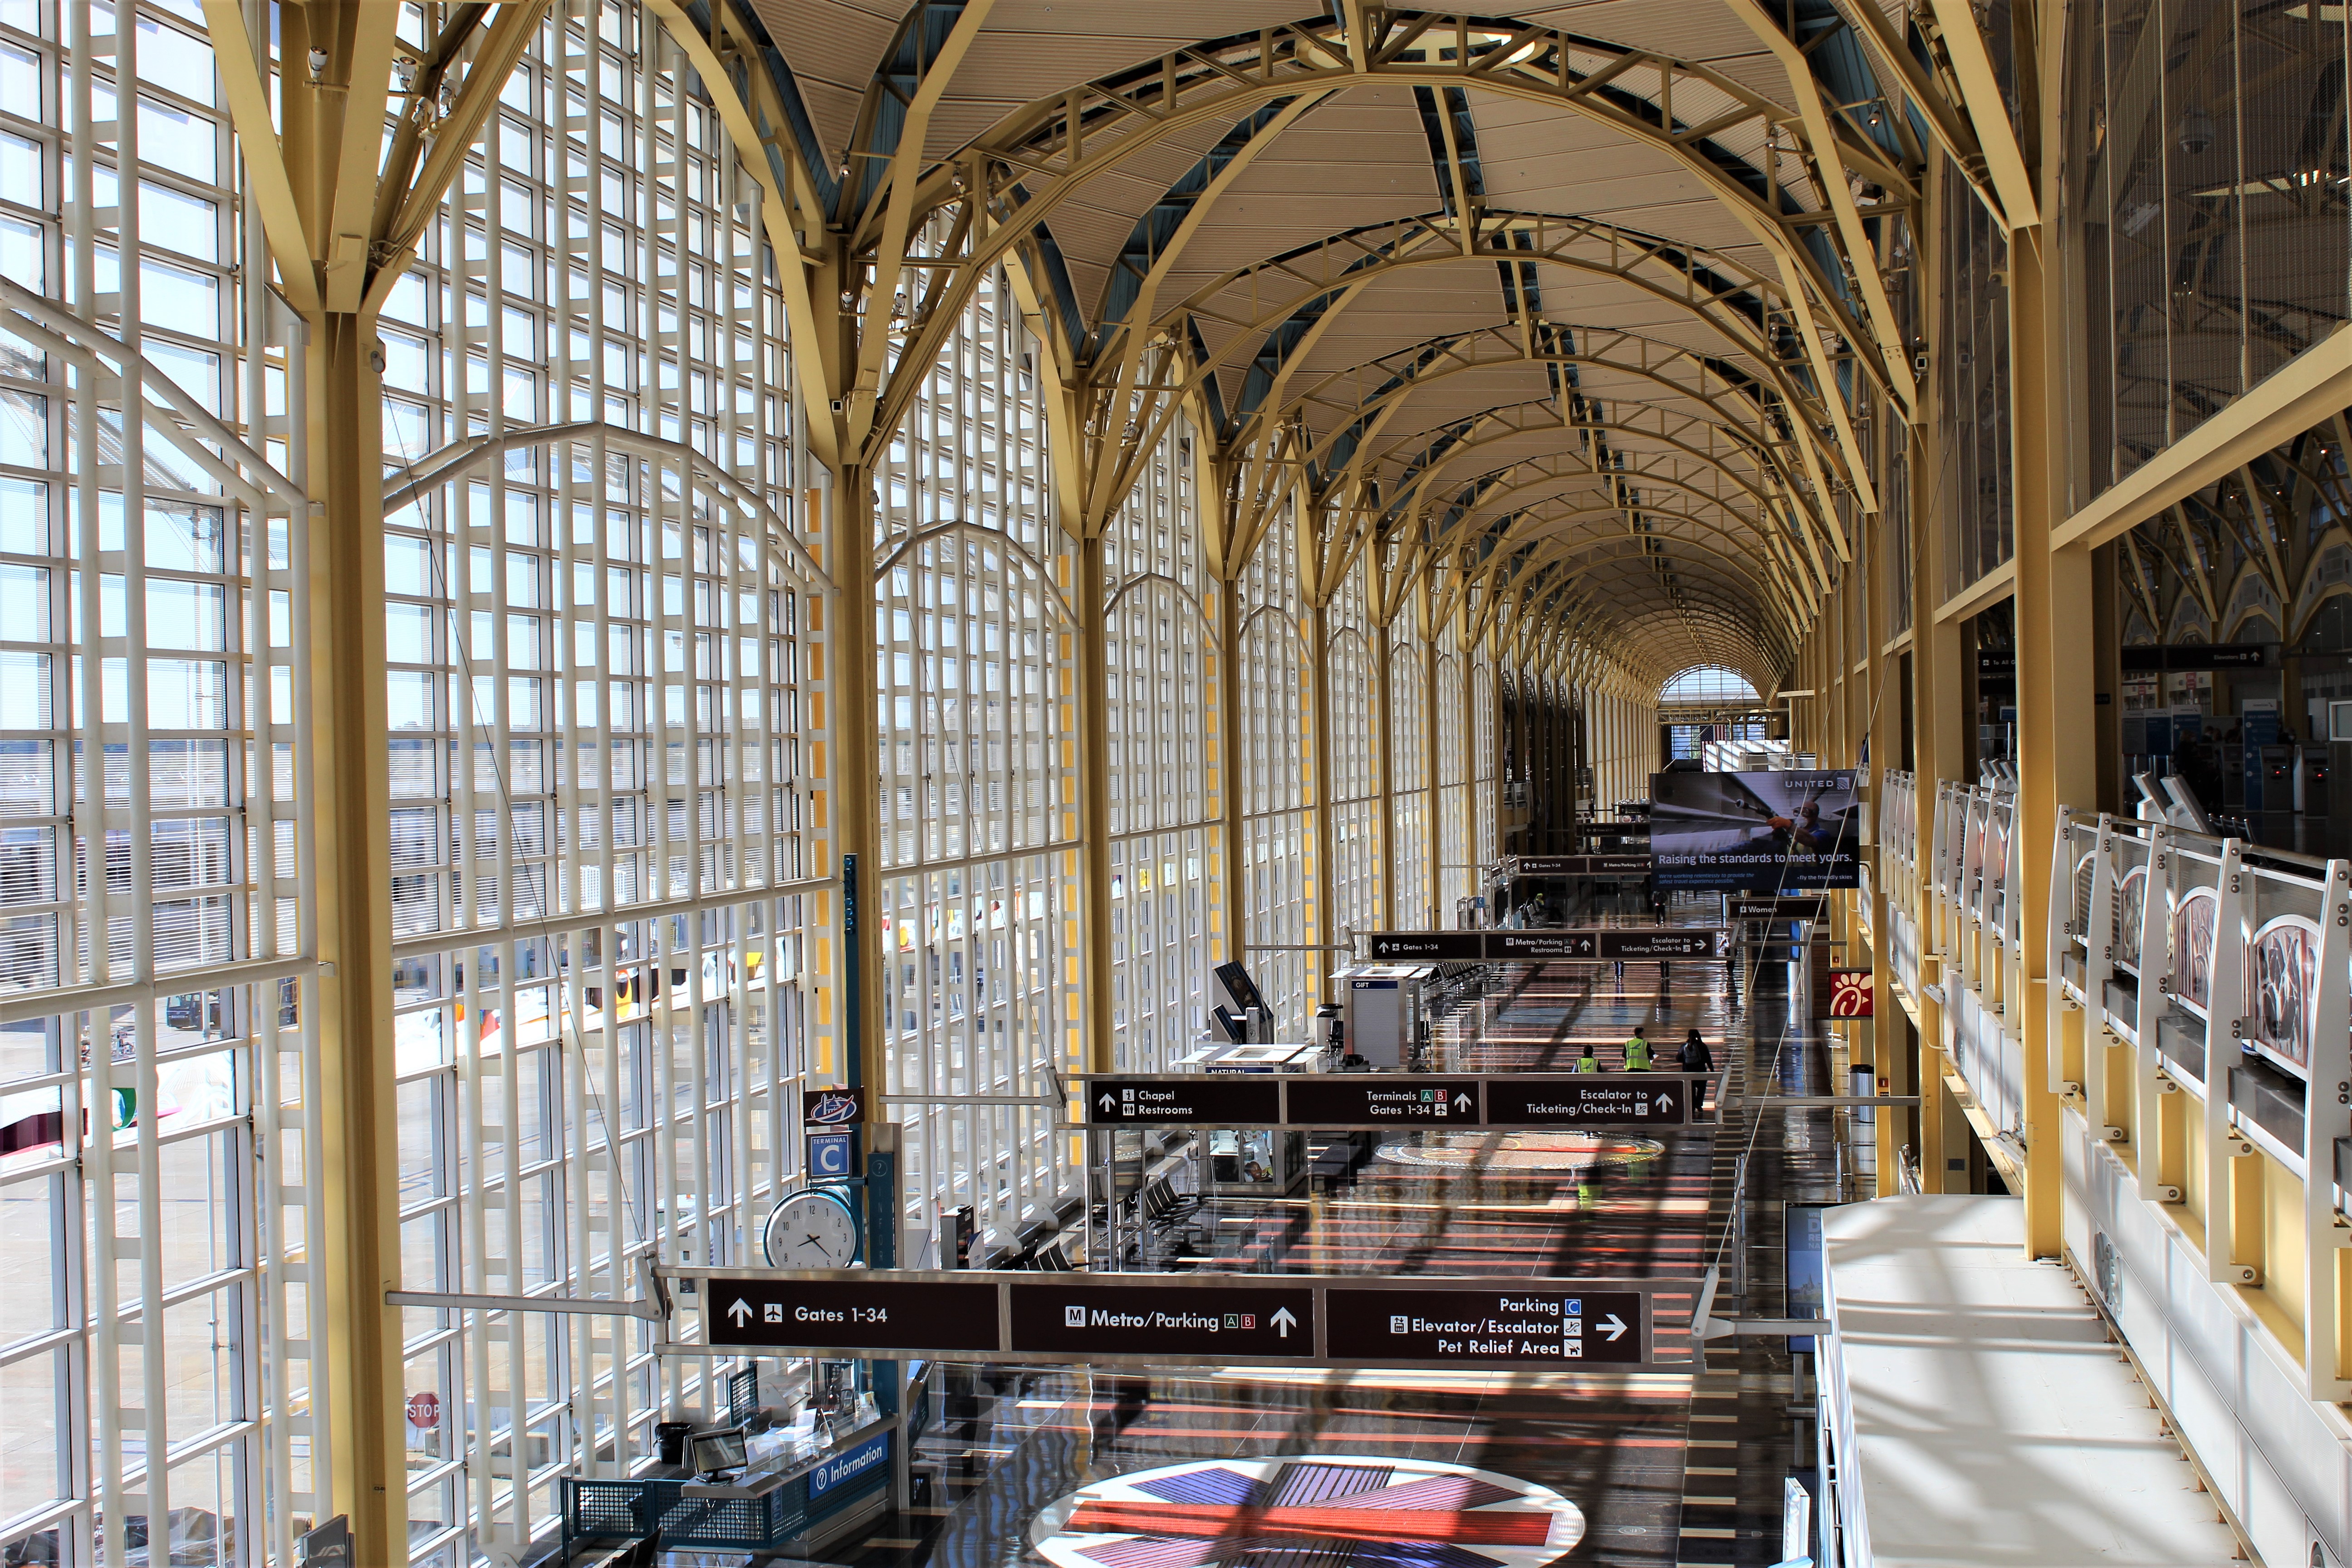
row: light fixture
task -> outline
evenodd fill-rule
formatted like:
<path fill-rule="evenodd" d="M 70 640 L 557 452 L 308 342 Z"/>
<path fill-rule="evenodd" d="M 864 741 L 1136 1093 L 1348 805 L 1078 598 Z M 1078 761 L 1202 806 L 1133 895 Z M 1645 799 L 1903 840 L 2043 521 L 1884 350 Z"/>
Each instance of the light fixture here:
<path fill-rule="evenodd" d="M 329 53 L 323 47 L 312 46 L 307 53 L 310 81 L 315 85 L 322 84 L 330 58 Z"/>

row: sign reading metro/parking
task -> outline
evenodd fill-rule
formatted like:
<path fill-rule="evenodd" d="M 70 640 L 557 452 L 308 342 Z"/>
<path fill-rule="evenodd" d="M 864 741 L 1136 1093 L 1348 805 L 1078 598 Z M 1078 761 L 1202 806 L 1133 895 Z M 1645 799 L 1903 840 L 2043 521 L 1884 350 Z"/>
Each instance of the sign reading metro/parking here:
<path fill-rule="evenodd" d="M 701 1341 L 667 1346 L 670 1353 L 704 1354 L 719 1350 L 1148 1366 L 1230 1364 L 1315 1367 L 1525 1368 L 1576 1363 L 1644 1363 L 1651 1358 L 1652 1291 L 1695 1297 L 1696 1280 L 1412 1279 L 1302 1275 L 1153 1275 L 666 1268 L 666 1277 L 700 1279 Z"/>

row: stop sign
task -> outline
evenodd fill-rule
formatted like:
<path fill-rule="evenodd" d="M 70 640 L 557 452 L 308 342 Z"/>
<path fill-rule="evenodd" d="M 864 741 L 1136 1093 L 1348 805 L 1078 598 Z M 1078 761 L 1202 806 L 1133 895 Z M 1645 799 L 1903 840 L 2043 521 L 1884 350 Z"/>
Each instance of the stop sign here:
<path fill-rule="evenodd" d="M 440 1402 L 436 1393 L 426 1391 L 411 1394 L 406 1403 L 406 1418 L 411 1426 L 420 1429 L 430 1429 L 437 1426 L 440 1417 Z"/>

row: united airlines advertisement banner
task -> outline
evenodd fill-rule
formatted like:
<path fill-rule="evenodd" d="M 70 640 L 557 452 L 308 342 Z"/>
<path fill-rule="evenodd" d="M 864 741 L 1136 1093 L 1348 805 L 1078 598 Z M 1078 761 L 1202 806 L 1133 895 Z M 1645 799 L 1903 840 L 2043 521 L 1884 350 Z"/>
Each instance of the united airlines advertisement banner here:
<path fill-rule="evenodd" d="M 1723 773 L 1668 772 L 1653 775 L 1651 825 L 1655 881 L 1667 889 L 1775 893 L 1854 888 L 1859 884 L 1860 822 L 1853 770 Z"/>

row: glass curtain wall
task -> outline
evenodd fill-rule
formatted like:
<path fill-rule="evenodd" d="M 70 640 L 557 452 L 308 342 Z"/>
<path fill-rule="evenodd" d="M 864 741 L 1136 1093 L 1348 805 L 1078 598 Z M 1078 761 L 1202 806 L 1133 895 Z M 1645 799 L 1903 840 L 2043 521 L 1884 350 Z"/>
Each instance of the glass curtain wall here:
<path fill-rule="evenodd" d="M 2352 308 L 2352 206 L 2346 195 L 2352 166 L 2346 96 L 2347 32 L 2342 6 L 2249 6 L 2211 0 L 2087 0 L 2068 9 L 2068 101 L 2084 107 L 2066 115 L 2063 221 L 2081 259 L 2069 281 L 2082 335 L 2073 346 L 2080 439 L 2073 443 L 2074 505 L 2084 504 L 2339 325 Z"/>
<path fill-rule="evenodd" d="M 1237 590 L 1243 620 L 1239 641 L 1243 766 L 1243 891 L 1240 930 L 1231 934 L 1235 947 L 1302 944 L 1307 941 L 1307 902 L 1318 890 L 1312 820 L 1312 670 L 1302 636 L 1304 604 L 1299 585 L 1296 527 L 1286 504 L 1242 572 Z M 1311 1009 L 1309 954 L 1295 951 L 1261 951 L 1246 953 L 1253 975 L 1285 1038 L 1300 1039 Z"/>
<path fill-rule="evenodd" d="M 888 1093 L 900 1097 L 908 1225 L 928 1235 L 940 1209 L 972 1206 L 981 1243 L 1002 1246 L 1022 1224 L 1050 1209 L 1073 1177 L 1048 1110 L 970 1103 L 971 1097 L 1045 1096 L 1050 1068 L 1083 1067 L 1074 959 L 1080 948 L 1075 773 L 1065 754 L 1075 735 L 1076 544 L 1053 520 L 1033 342 L 1001 268 L 978 287 L 874 478 L 880 877 L 872 892 L 887 952 L 877 1004 L 887 1009 Z"/>
<path fill-rule="evenodd" d="M 309 929 L 307 541 L 287 521 L 303 513 L 299 332 L 247 278 L 258 245 L 195 6 L 15 4 L 0 14 L 0 1256 L 14 1281 L 0 1310 L 0 1544 L 43 1562 L 125 1561 L 142 1544 L 191 1563 L 289 1546 L 331 1479 L 310 1435 L 323 1420 L 323 1327 L 305 1283 L 321 1109 Z"/>
<path fill-rule="evenodd" d="M 1118 1071 L 1151 1072 L 1173 1067 L 1208 1026 L 1202 989 L 1212 963 L 1207 908 L 1221 840 L 1216 816 L 1215 637 L 1209 614 L 1216 591 L 1205 566 L 1192 426 L 1181 418 L 1164 437 L 1104 540 L 1110 804 L 1113 1059 Z"/>
<path fill-rule="evenodd" d="M 1434 852 L 1434 794 L 1431 786 L 1428 686 L 1425 647 L 1413 633 L 1414 617 L 1409 605 L 1380 631 L 1380 652 L 1389 664 L 1390 802 L 1387 874 L 1394 879 L 1394 919 L 1401 929 L 1436 929 L 1444 925 L 1431 903 L 1432 868 Z"/>
<path fill-rule="evenodd" d="M 798 1096 L 814 1043 L 803 926 L 830 854 L 812 829 L 804 666 L 815 626 L 814 577 L 793 524 L 783 305 L 765 264 L 759 184 L 744 171 L 677 47 L 646 9 L 559 4 L 505 85 L 499 108 L 385 312 L 386 549 L 403 1284 L 409 1290 L 633 1297 L 641 1258 L 690 1265 L 757 1263 L 760 1222 L 800 1175 Z M 488 1545 L 520 1545 L 553 1524 L 557 1472 L 624 1473 L 651 1453 L 650 1424 L 668 1403 L 702 1404 L 703 1363 L 652 1358 L 655 1326 L 632 1319 L 404 1308 L 412 1562 L 460 1563 Z M 440 454 L 479 437 L 481 459 L 451 467 Z M 536 427 L 568 420 L 577 434 L 544 439 Z"/>
<path fill-rule="evenodd" d="M 1379 631 L 1371 625 L 1368 565 L 1360 556 L 1345 574 L 1327 610 L 1330 777 L 1328 795 L 1332 819 L 1328 837 L 1332 858 L 1326 942 L 1339 942 L 1341 931 L 1365 931 L 1380 929 L 1388 835 L 1381 832 L 1378 691 L 1375 674 Z M 1318 968 L 1328 973 L 1344 955 L 1318 954 Z"/>
<path fill-rule="evenodd" d="M 1947 418 L 1943 490 L 1945 550 L 1939 598 L 1948 599 L 2011 558 L 2014 552 L 2013 440 L 2007 288 L 2008 245 L 2003 232 L 1948 160 L 1942 181 L 1942 337 L 1938 364 Z"/>

